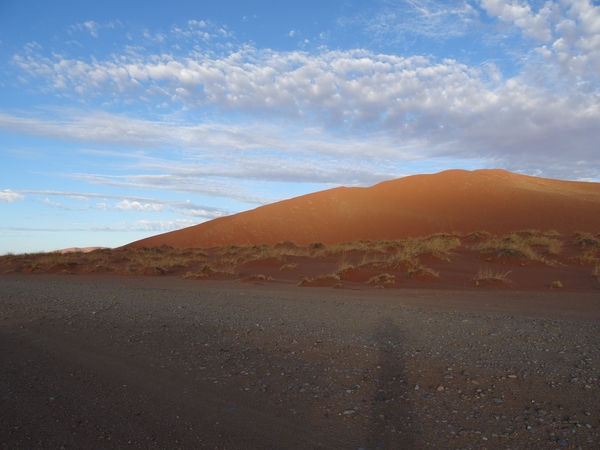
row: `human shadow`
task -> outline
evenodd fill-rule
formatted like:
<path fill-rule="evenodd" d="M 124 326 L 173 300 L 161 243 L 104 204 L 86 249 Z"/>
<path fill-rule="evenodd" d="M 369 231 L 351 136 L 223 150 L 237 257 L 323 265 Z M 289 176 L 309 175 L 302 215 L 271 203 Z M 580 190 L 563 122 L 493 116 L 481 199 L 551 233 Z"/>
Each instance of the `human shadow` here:
<path fill-rule="evenodd" d="M 377 323 L 373 336 L 379 353 L 376 373 L 374 377 L 375 387 L 371 400 L 370 411 L 371 420 L 364 448 L 368 450 L 373 449 L 377 450 L 392 449 L 398 450 L 414 448 L 415 437 L 411 427 L 411 404 L 409 400 L 402 330 L 394 322 L 391 318 L 384 318 Z"/>

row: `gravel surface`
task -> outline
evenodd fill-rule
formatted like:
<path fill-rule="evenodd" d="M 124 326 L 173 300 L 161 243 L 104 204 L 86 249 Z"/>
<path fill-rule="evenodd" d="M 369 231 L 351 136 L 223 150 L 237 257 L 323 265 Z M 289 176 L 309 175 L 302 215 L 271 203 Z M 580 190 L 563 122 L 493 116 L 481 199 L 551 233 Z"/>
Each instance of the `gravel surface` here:
<path fill-rule="evenodd" d="M 204 282 L 163 283 L 119 278 L 1 275 L 0 284 L 0 449 L 68 448 L 369 449 L 600 449 L 600 326 L 597 321 L 549 318 L 423 308 L 406 293 L 394 292 L 380 302 L 359 297 L 380 294 L 297 288 L 275 291 L 234 283 L 223 285 Z M 501 297 L 513 294 L 487 291 L 476 295 Z"/>

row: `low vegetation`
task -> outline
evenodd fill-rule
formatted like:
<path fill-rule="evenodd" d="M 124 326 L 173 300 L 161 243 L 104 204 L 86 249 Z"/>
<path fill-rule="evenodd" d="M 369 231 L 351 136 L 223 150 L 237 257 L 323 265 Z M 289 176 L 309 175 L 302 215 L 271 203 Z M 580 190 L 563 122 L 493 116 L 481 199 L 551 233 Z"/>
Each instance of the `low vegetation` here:
<path fill-rule="evenodd" d="M 511 271 L 502 272 L 496 271 L 488 267 L 483 268 L 479 268 L 478 273 L 472 278 L 476 285 L 479 285 L 483 283 L 492 283 L 513 284 L 507 277 Z"/>
<path fill-rule="evenodd" d="M 541 261 L 548 265 L 554 265 L 555 261 L 548 259 L 549 256 L 559 255 L 562 250 L 562 241 L 554 237 L 550 237 L 534 230 L 515 232 L 503 236 L 497 237 L 493 237 L 479 244 L 477 248 L 482 255 L 488 255 L 495 258 L 517 258 L 522 260 L 537 261 Z"/>
<path fill-rule="evenodd" d="M 373 241 L 362 240 L 331 245 L 317 241 L 303 247 L 290 240 L 272 245 L 229 245 L 206 249 L 196 248 L 179 249 L 174 247 L 98 249 L 90 252 L 6 254 L 0 257 L 0 272 L 54 273 L 59 274 L 117 274 L 129 276 L 163 275 L 198 280 L 219 278 L 261 282 L 277 280 L 283 282 L 301 278 L 300 285 L 321 286 L 343 281 L 345 285 L 358 282 L 380 287 L 404 284 L 398 280 L 417 280 L 434 283 L 436 278 L 444 278 L 454 264 L 480 260 L 491 263 L 471 279 L 477 283 L 511 283 L 506 277 L 513 269 L 516 275 L 532 262 L 545 264 L 559 268 L 578 265 L 593 267 L 585 270 L 600 280 L 600 235 L 580 231 L 571 236 L 561 236 L 557 231 L 521 230 L 497 237 L 481 230 L 463 235 L 452 233 L 440 233 L 424 237 Z M 500 264 L 512 266 L 503 271 L 491 268 L 501 268 Z"/>
<path fill-rule="evenodd" d="M 594 236 L 588 232 L 576 232 L 574 235 L 574 239 L 575 243 L 583 247 L 587 246 L 591 246 L 596 247 L 600 246 L 600 239 L 598 236 Z"/>

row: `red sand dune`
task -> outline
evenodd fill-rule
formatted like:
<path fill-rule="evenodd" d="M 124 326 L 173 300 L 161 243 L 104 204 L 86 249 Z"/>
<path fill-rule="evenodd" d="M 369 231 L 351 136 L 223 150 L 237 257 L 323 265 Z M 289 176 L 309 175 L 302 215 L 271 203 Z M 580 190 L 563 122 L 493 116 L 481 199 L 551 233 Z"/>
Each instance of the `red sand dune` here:
<path fill-rule="evenodd" d="M 336 188 L 259 207 L 253 210 L 217 219 L 184 229 L 155 236 L 131 243 L 128 247 L 152 247 L 164 245 L 175 247 L 208 247 L 233 244 L 272 244 L 289 240 L 303 246 L 315 241 L 330 244 L 358 240 L 400 239 L 428 235 L 441 232 L 454 232 L 465 233 L 482 230 L 497 234 L 523 229 L 556 230 L 563 234 L 570 234 L 576 231 L 600 232 L 600 183 L 564 181 L 519 175 L 502 170 L 451 170 L 436 174 L 411 176 L 384 182 L 368 188 Z"/>

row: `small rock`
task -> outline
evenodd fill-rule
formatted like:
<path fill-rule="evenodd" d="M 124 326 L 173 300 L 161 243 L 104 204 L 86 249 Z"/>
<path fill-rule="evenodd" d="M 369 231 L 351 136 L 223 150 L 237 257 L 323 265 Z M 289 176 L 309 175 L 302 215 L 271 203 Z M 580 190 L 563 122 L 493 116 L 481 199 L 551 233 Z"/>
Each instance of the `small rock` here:
<path fill-rule="evenodd" d="M 444 387 L 440 385 L 437 389 L 437 391 L 442 392 L 446 389 Z"/>
<path fill-rule="evenodd" d="M 351 415 L 355 413 L 355 410 L 345 410 L 343 413 L 343 415 Z"/>

